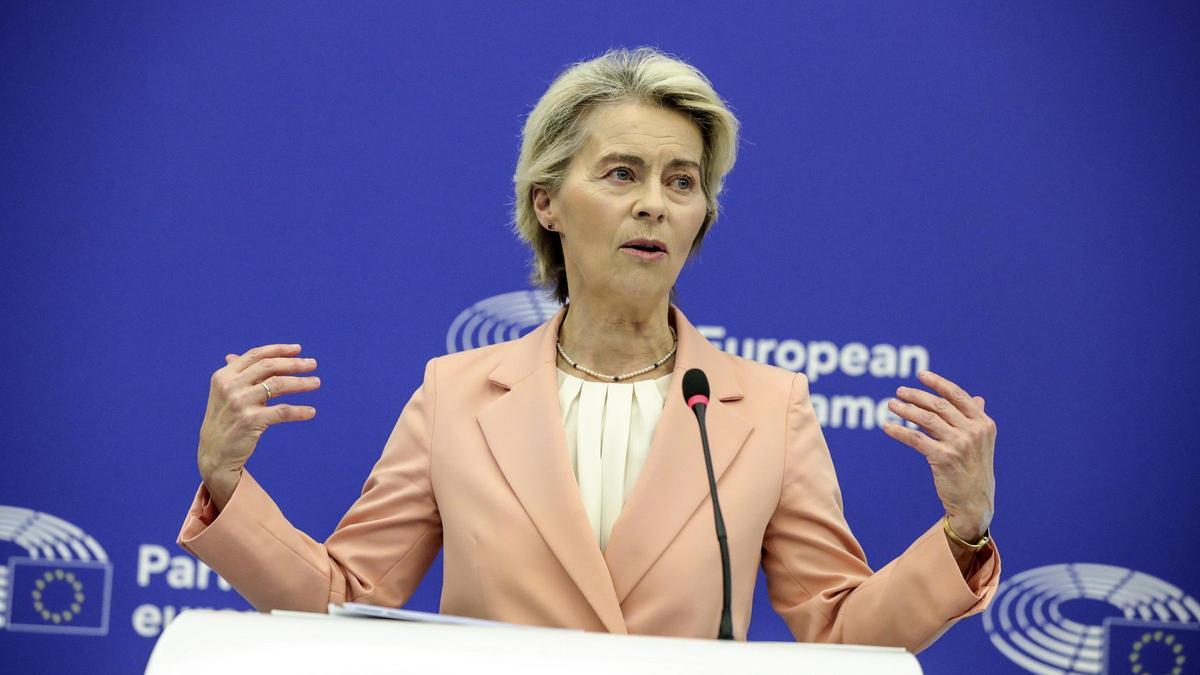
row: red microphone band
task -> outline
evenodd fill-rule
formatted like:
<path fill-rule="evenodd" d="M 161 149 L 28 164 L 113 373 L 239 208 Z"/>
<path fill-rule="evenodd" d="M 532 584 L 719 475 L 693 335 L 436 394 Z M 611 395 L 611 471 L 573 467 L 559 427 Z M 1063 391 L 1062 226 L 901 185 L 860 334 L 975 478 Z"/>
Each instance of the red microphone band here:
<path fill-rule="evenodd" d="M 689 408 L 693 408 L 696 404 L 704 404 L 706 407 L 709 403 L 709 398 L 703 394 L 695 394 L 688 399 L 686 403 Z"/>

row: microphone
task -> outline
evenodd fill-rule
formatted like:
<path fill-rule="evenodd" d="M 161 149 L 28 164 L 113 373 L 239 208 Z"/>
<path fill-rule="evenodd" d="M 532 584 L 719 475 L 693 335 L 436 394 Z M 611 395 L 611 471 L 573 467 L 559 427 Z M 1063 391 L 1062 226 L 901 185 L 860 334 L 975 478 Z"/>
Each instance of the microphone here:
<path fill-rule="evenodd" d="M 697 417 L 713 507 L 716 534 L 721 555 L 723 586 L 723 603 L 718 640 L 733 640 L 731 614 L 731 582 L 730 559 L 726 531 L 719 503 L 716 483 L 709 444 L 706 430 L 705 415 L 709 399 L 710 388 L 706 375 L 702 370 L 694 368 L 685 372 L 682 383 L 682 391 L 687 405 Z"/>

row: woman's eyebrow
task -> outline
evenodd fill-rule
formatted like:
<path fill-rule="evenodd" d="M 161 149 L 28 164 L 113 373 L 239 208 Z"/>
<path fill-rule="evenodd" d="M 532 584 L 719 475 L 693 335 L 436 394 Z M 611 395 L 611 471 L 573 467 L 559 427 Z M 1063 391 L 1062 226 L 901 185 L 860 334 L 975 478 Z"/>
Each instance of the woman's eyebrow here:
<path fill-rule="evenodd" d="M 603 165 L 612 162 L 617 162 L 627 164 L 639 168 L 643 168 L 647 166 L 647 162 L 639 156 L 630 154 L 613 152 L 604 155 L 596 162 L 597 166 Z M 700 167 L 698 163 L 689 159 L 676 158 L 668 161 L 667 168 L 685 167 L 700 171 Z"/>
<path fill-rule="evenodd" d="M 702 172 L 699 163 L 689 159 L 672 159 L 667 166 L 669 168 L 674 168 L 678 167 L 683 168 L 689 168 L 693 169 L 698 173 Z"/>
<path fill-rule="evenodd" d="M 598 160 L 597 165 L 601 165 L 615 162 L 620 163 L 629 164 L 636 167 L 643 168 L 646 166 L 646 162 L 639 156 L 630 154 L 611 152 L 604 155 Z"/>

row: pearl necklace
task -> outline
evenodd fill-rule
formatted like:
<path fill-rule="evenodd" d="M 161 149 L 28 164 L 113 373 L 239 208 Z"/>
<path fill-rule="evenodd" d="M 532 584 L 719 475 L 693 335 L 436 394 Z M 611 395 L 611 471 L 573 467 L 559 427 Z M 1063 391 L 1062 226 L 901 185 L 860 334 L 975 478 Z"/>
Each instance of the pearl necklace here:
<path fill-rule="evenodd" d="M 598 379 L 618 382 L 650 372 L 664 364 L 675 354 L 678 344 L 677 336 L 674 329 L 670 328 L 673 339 L 673 345 L 669 352 L 651 365 L 638 370 L 620 375 L 613 375 L 603 374 L 582 366 L 573 360 L 564 350 L 560 341 L 556 340 L 557 351 L 571 367 Z"/>

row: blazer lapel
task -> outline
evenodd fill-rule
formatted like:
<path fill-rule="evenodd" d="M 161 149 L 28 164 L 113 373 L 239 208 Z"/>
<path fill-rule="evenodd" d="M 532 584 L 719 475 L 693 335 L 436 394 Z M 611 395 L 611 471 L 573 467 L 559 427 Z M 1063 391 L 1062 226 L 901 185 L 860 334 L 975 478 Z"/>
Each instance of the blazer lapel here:
<path fill-rule="evenodd" d="M 729 357 L 712 346 L 687 320 L 677 308 L 673 308 L 679 343 L 676 360 L 663 414 L 654 433 L 646 463 L 614 526 L 604 556 L 619 603 L 624 600 L 696 512 L 709 523 L 713 522 L 707 475 L 696 418 L 682 398 L 682 374 L 694 366 L 703 369 L 709 379 L 711 392 L 706 421 L 717 483 L 741 449 L 753 426 L 724 402 L 742 399 L 740 386 L 728 361 Z"/>
<path fill-rule="evenodd" d="M 507 481 L 548 546 L 586 598 L 608 631 L 615 633 L 627 632 L 609 573 L 588 520 L 576 480 L 570 466 L 558 402 L 554 343 L 564 312 L 560 311 L 554 319 L 512 344 L 503 361 L 491 374 L 491 381 L 510 390 L 485 408 L 477 417 L 489 448 Z"/>

